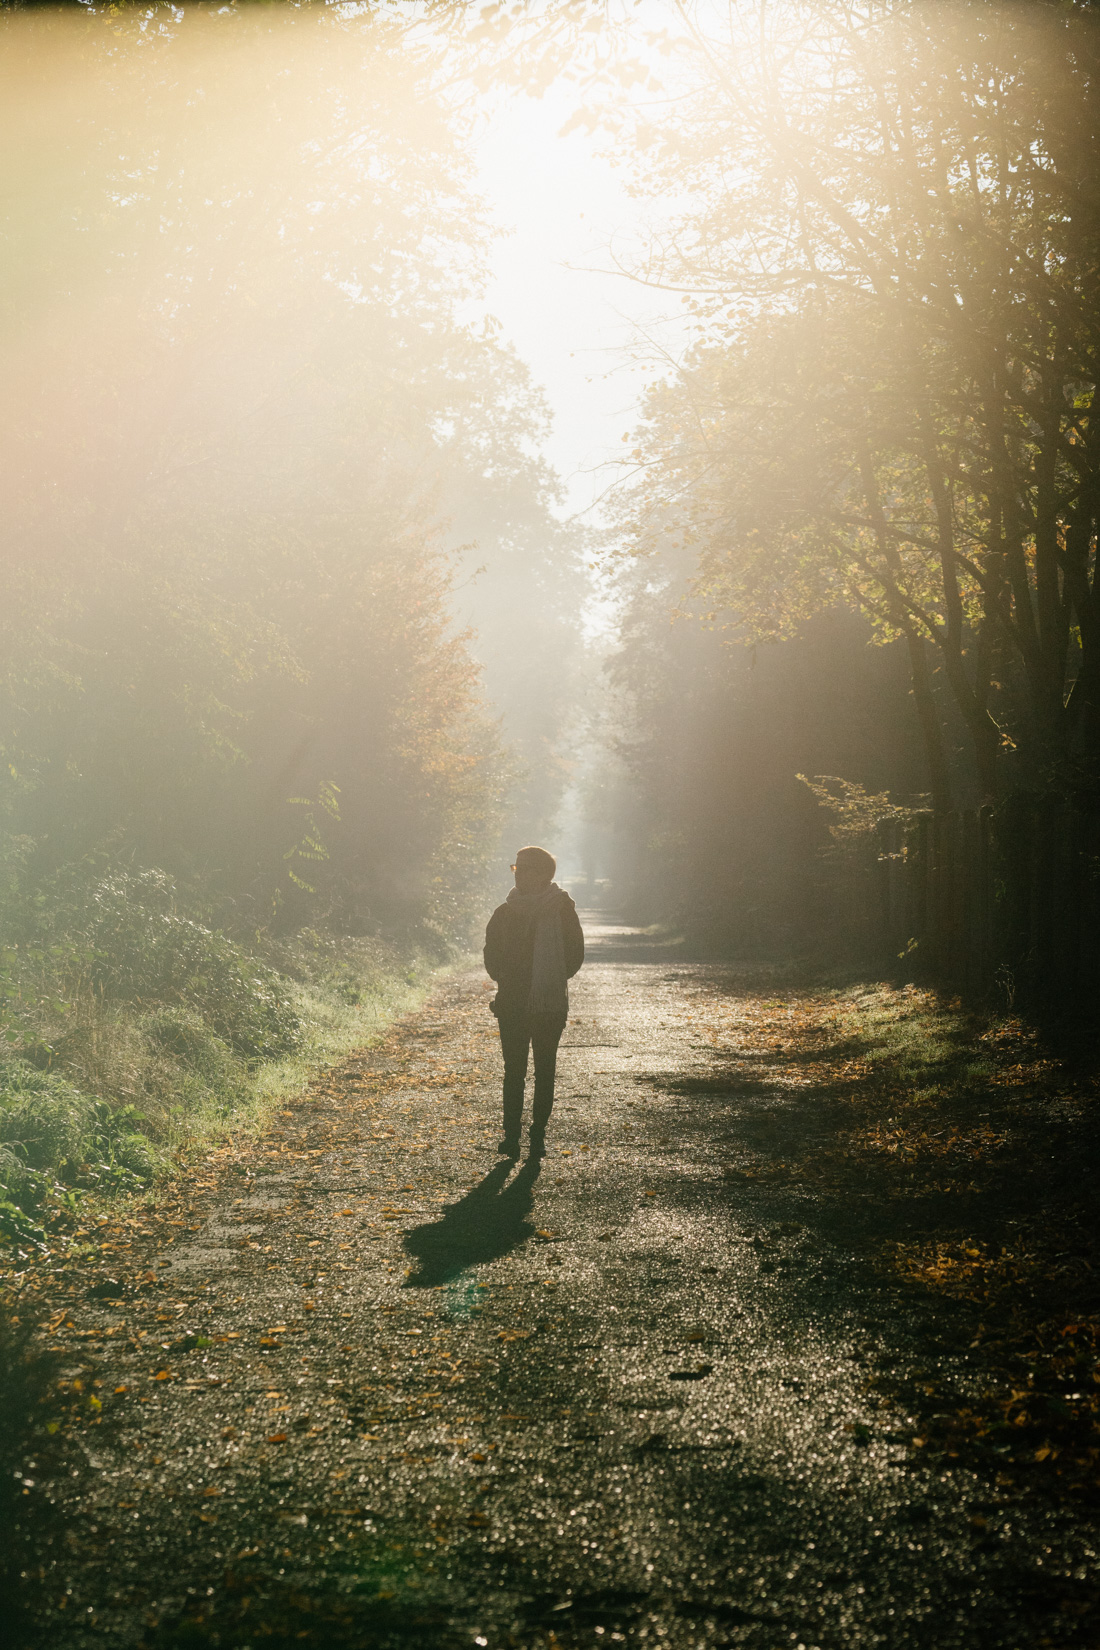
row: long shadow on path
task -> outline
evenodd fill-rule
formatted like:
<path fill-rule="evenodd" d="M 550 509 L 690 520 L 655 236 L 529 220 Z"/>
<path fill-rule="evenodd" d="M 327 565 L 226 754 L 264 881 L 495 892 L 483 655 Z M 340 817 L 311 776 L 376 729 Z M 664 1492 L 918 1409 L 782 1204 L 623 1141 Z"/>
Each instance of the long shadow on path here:
<path fill-rule="evenodd" d="M 406 1287 L 432 1288 L 452 1280 L 468 1268 L 499 1259 L 535 1236 L 535 1229 L 529 1217 L 533 1207 L 534 1187 L 541 1170 L 541 1160 L 531 1157 L 509 1183 L 512 1162 L 504 1161 L 494 1167 L 477 1185 L 446 1210 L 441 1220 L 413 1228 L 405 1237 L 405 1251 L 418 1261 L 418 1269 L 407 1278 Z"/>

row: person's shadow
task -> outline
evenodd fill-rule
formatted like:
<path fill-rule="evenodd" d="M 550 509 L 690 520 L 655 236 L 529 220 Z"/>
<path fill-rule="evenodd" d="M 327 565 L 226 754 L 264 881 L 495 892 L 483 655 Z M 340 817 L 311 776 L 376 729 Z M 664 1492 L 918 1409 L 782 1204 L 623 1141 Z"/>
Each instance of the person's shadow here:
<path fill-rule="evenodd" d="M 528 1159 L 512 1181 L 506 1185 L 512 1165 L 508 1160 L 500 1163 L 456 1203 L 448 1207 L 439 1221 L 419 1226 L 406 1233 L 404 1248 L 419 1263 L 417 1270 L 406 1278 L 406 1287 L 435 1287 L 450 1281 L 467 1268 L 502 1257 L 536 1234 L 529 1216 L 533 1206 L 533 1188 L 541 1169 L 541 1159 Z"/>

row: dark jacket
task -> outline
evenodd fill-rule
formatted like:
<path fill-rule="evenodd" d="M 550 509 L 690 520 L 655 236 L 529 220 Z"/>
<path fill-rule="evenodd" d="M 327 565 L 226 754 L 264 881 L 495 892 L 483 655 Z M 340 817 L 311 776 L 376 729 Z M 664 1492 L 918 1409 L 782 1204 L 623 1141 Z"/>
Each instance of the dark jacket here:
<path fill-rule="evenodd" d="M 531 986 L 536 922 L 506 902 L 494 911 L 487 926 L 484 951 L 486 973 L 498 984 L 498 993 L 492 1005 L 494 1014 L 511 1017 L 525 1015 Z M 561 899 L 561 917 L 566 975 L 571 978 L 579 971 L 584 959 L 584 938 L 573 900 L 563 892 Z"/>

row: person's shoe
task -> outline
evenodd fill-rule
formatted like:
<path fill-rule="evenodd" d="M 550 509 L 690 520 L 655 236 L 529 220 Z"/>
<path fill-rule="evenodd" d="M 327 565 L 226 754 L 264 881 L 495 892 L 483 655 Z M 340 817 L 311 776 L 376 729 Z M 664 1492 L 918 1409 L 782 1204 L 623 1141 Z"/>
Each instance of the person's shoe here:
<path fill-rule="evenodd" d="M 546 1151 L 544 1132 L 532 1130 L 529 1136 L 529 1158 L 542 1158 Z"/>
<path fill-rule="evenodd" d="M 520 1143 L 518 1139 L 504 1138 L 498 1144 L 497 1150 L 498 1154 L 514 1159 L 520 1156 Z"/>

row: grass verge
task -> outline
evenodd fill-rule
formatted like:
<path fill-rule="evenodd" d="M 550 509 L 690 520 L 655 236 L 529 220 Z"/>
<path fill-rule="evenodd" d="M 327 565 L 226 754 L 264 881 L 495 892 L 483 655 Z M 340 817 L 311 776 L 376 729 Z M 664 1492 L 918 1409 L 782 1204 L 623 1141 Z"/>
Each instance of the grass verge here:
<path fill-rule="evenodd" d="M 279 1102 L 306 1088 L 316 1074 L 354 1048 L 371 1044 L 395 1018 L 417 1006 L 434 980 L 455 963 L 442 945 L 332 936 L 306 930 L 280 945 L 268 944 L 262 960 L 216 933 L 200 931 L 205 952 L 189 974 L 171 958 L 174 975 L 159 980 L 146 954 L 127 989 L 107 989 L 86 969 L 59 992 L 27 992 L 21 1022 L 0 1063 L 0 1262 L 10 1273 L 35 1254 L 43 1255 L 101 1207 L 148 1194 L 218 1140 L 259 1131 Z M 102 964 L 105 946 L 92 955 Z"/>

